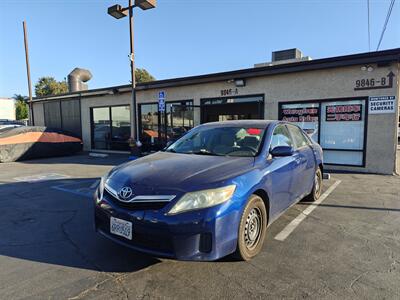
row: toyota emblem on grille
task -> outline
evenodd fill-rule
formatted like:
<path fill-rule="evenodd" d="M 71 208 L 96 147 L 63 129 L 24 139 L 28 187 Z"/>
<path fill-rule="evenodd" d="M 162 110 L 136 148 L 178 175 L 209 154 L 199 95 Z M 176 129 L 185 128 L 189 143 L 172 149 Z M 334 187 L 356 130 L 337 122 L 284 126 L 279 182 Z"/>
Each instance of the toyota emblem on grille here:
<path fill-rule="evenodd" d="M 124 187 L 122 188 L 121 188 L 119 192 L 118 193 L 118 194 L 121 199 L 122 200 L 126 201 L 130 199 L 132 197 L 133 193 L 132 189 L 129 187 Z"/>

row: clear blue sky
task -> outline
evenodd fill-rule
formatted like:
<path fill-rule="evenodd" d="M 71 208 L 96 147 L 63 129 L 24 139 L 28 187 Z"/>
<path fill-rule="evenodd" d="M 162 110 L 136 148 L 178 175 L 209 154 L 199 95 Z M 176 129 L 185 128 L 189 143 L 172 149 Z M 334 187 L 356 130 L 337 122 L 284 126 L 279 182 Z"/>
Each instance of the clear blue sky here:
<path fill-rule="evenodd" d="M 144 67 L 158 79 L 204 74 L 250 67 L 255 63 L 270 61 L 271 51 L 297 47 L 306 55 L 316 58 L 328 57 L 368 51 L 367 24 L 367 0 L 185 0 L 158 0 L 158 8 L 147 11 L 135 10 L 136 17 L 135 30 L 137 67 Z M 75 66 L 90 69 L 94 77 L 89 83 L 90 89 L 129 83 L 129 41 L 128 18 L 117 20 L 107 15 L 107 7 L 116 4 L 118 0 L 0 0 L 0 96 L 27 95 L 27 89 L 22 24 L 23 19 L 27 19 L 29 40 L 32 81 L 36 82 L 40 76 L 52 76 L 61 81 Z M 371 48 L 375 51 L 389 5 L 390 0 L 371 0 Z M 396 1 L 380 50 L 400 47 L 400 1 Z M 127 5 L 128 0 L 119 0 L 121 4 Z"/>

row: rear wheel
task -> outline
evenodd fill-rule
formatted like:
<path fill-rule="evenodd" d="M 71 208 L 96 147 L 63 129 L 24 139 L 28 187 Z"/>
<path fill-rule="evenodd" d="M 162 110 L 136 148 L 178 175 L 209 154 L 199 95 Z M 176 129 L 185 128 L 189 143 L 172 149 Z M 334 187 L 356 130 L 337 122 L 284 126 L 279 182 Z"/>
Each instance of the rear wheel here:
<path fill-rule="evenodd" d="M 313 188 L 310 194 L 305 197 L 304 200 L 304 201 L 313 202 L 319 199 L 321 195 L 322 187 L 322 181 L 323 177 L 321 169 L 320 170 L 319 166 L 315 173 L 314 180 Z"/>
<path fill-rule="evenodd" d="M 264 202 L 262 198 L 256 195 L 252 195 L 248 201 L 243 213 L 241 219 L 239 227 L 237 248 L 235 254 L 238 259 L 247 261 L 254 257 L 261 251 L 264 241 L 266 232 L 267 222 L 267 215 L 265 206 Z"/>

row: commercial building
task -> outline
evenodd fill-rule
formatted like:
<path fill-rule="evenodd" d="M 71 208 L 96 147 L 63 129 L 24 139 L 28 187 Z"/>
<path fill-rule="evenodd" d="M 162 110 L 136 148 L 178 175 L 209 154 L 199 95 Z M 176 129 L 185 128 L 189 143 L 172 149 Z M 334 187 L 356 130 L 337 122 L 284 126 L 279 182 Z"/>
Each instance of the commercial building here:
<path fill-rule="evenodd" d="M 12 98 L 0 98 L 0 120 L 16 120 L 16 115 L 15 100 Z"/>
<path fill-rule="evenodd" d="M 249 69 L 157 81 L 139 84 L 137 90 L 139 133 L 145 150 L 162 148 L 168 140 L 175 139 L 194 126 L 205 122 L 240 119 L 282 119 L 298 123 L 322 146 L 327 169 L 388 174 L 396 173 L 396 162 L 400 157 L 396 154 L 399 117 L 399 92 L 400 48 L 389 50 L 313 60 L 304 56 L 296 49 L 275 52 L 271 63 L 258 64 Z M 131 95 L 130 84 L 99 89 L 73 92 L 67 94 L 33 99 L 34 124 L 65 129 L 74 132 L 82 137 L 85 150 L 114 151 L 128 151 L 127 139 L 131 136 L 133 125 L 131 111 Z M 165 111 L 159 111 L 159 98 L 165 98 Z"/>

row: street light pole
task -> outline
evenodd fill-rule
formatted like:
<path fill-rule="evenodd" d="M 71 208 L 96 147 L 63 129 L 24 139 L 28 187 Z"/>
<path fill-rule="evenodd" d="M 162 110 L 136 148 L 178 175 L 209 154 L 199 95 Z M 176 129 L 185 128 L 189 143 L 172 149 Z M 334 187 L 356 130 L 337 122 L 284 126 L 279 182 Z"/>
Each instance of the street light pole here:
<path fill-rule="evenodd" d="M 140 148 L 141 144 L 139 140 L 138 123 L 137 109 L 136 92 L 135 67 L 134 42 L 134 26 L 133 11 L 134 7 L 138 7 L 144 10 L 152 9 L 156 7 L 156 0 L 134 0 L 134 4 L 129 0 L 128 7 L 124 8 L 117 4 L 112 6 L 108 8 L 108 14 L 112 16 L 117 19 L 123 18 L 129 14 L 130 36 L 130 54 L 129 56 L 131 64 L 131 78 L 132 100 L 132 119 L 133 125 L 132 136 L 133 140 L 130 144 L 132 151 L 132 155 L 136 157 L 140 155 Z"/>
<path fill-rule="evenodd" d="M 133 11 L 132 0 L 129 0 L 129 7 L 128 5 L 129 13 L 130 39 L 130 56 L 129 54 L 131 69 L 131 78 L 132 100 L 132 109 L 133 131 L 133 140 L 132 155 L 136 156 L 140 156 L 140 148 L 141 144 L 139 140 L 139 136 L 137 122 L 137 114 L 136 89 L 135 66 L 134 42 L 134 26 Z"/>

